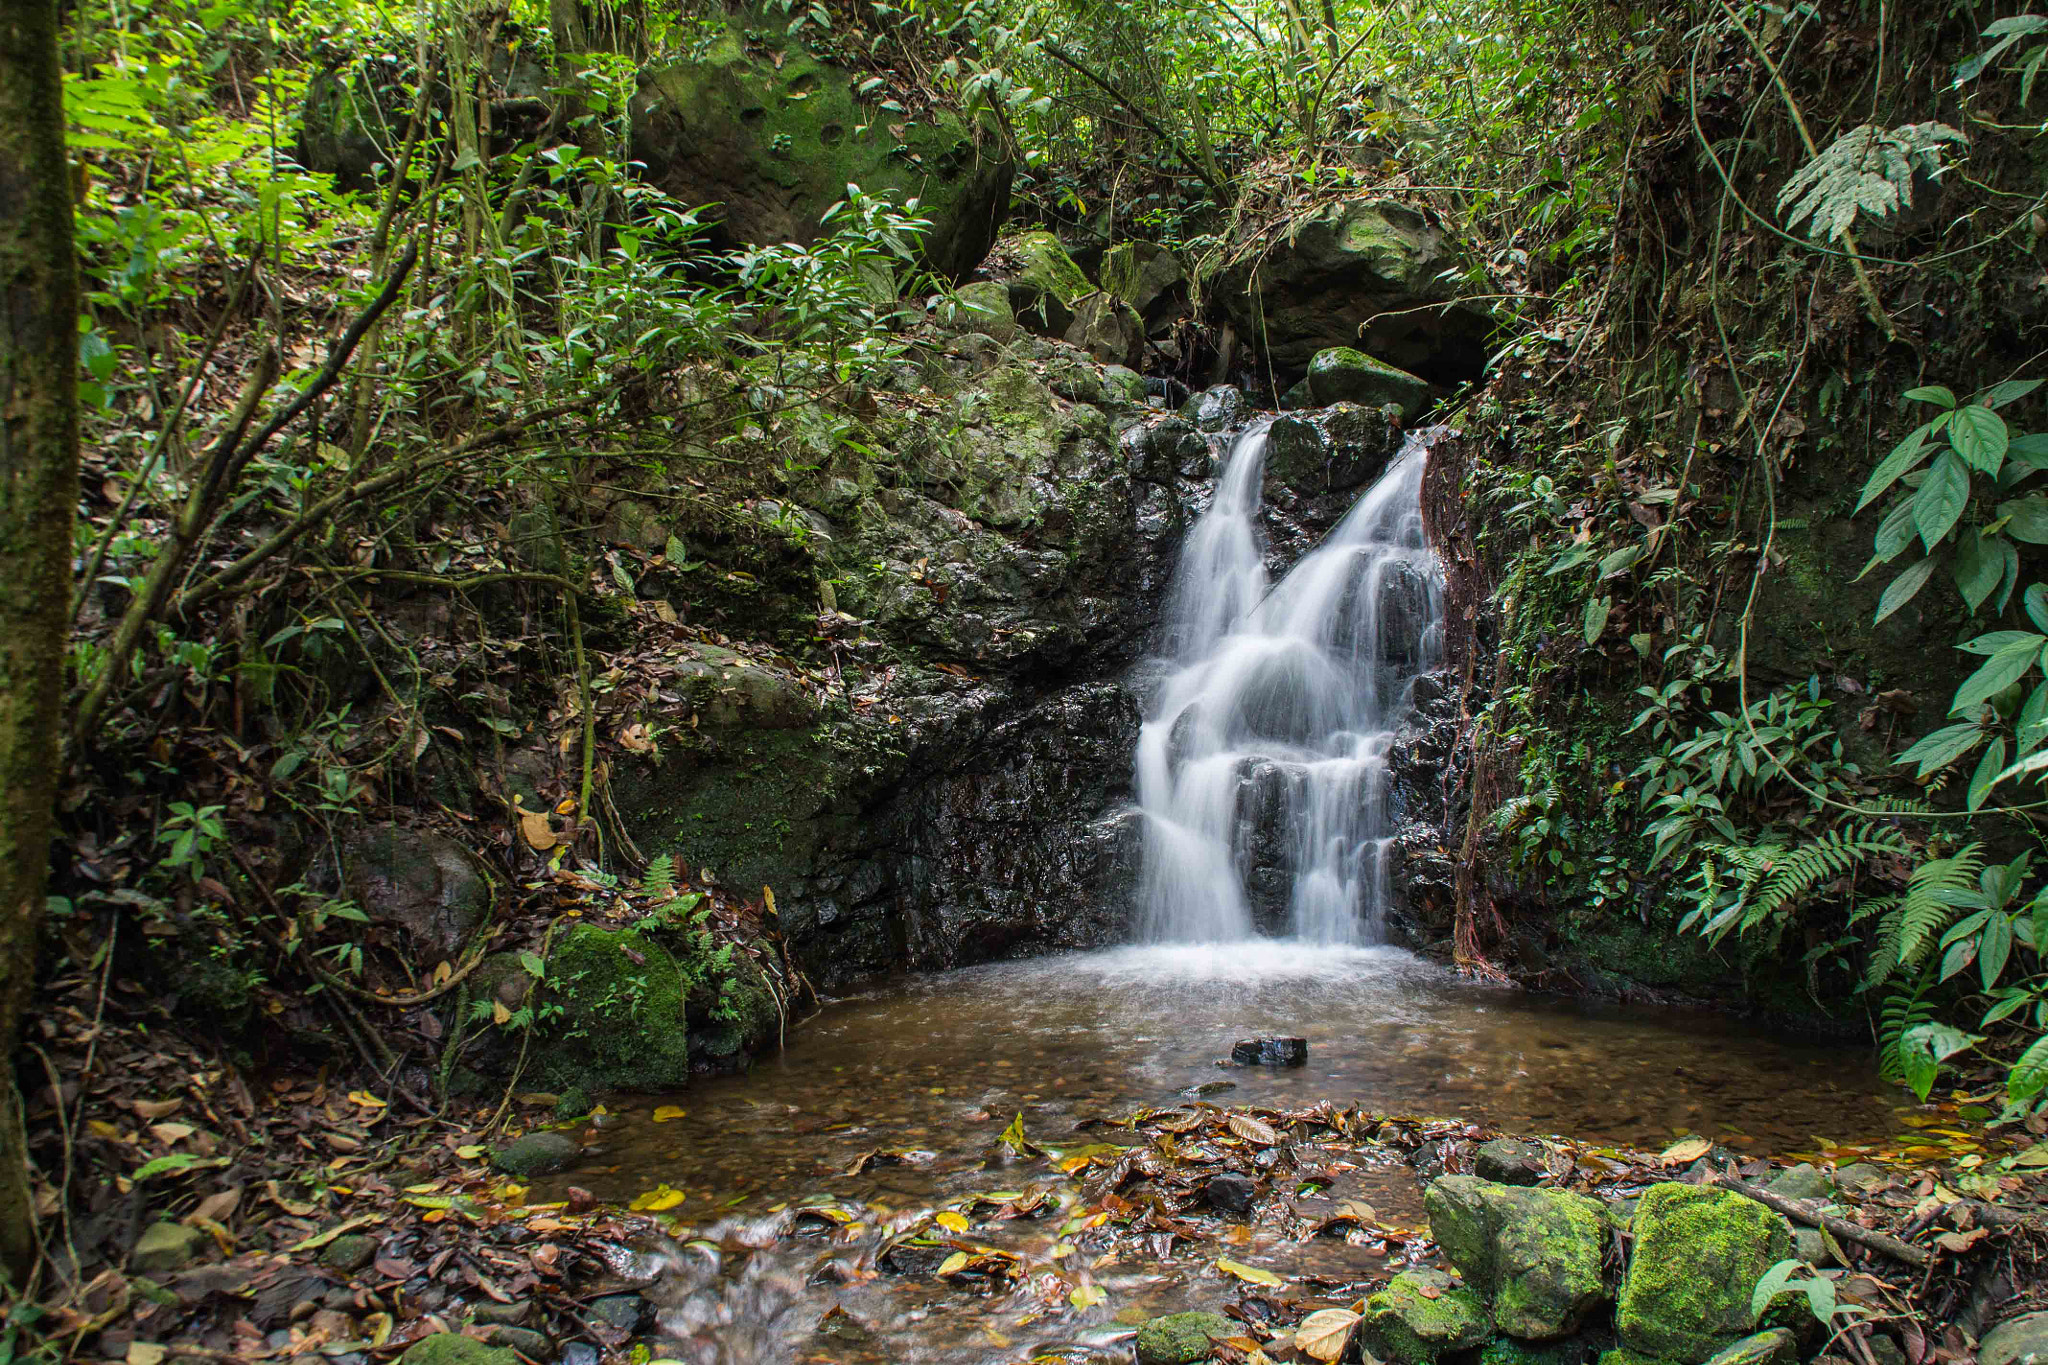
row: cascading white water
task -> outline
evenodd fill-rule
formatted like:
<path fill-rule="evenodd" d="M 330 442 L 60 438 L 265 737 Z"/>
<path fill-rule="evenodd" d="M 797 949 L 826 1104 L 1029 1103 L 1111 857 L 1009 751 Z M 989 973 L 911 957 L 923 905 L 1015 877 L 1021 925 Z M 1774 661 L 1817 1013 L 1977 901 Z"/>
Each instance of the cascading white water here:
<path fill-rule="evenodd" d="M 1422 530 L 1419 498 L 1427 449 L 1415 436 L 1319 546 L 1269 591 L 1257 520 L 1267 438 L 1263 421 L 1238 436 L 1227 457 L 1212 505 L 1190 530 L 1168 602 L 1162 671 L 1137 743 L 1136 790 L 1144 827 L 1139 935 L 1150 941 L 1234 941 L 1255 935 L 1255 902 L 1271 910 L 1284 901 L 1285 930 L 1299 940 L 1322 944 L 1377 943 L 1387 900 L 1386 854 L 1391 842 L 1388 756 L 1414 678 L 1434 665 L 1441 643 L 1441 573 Z"/>

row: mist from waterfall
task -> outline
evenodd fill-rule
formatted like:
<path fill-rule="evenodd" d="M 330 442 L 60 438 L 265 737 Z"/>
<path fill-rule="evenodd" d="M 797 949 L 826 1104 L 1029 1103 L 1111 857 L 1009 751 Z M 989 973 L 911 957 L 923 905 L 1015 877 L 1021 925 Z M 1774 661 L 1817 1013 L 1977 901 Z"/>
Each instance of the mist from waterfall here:
<path fill-rule="evenodd" d="M 1137 929 L 1150 942 L 1230 942 L 1255 937 L 1261 906 L 1296 940 L 1327 945 L 1378 943 L 1388 899 L 1387 856 L 1392 841 L 1388 754 L 1415 677 L 1433 667 L 1441 648 L 1441 573 L 1421 527 L 1420 492 L 1427 447 L 1415 435 L 1317 547 L 1269 587 L 1258 520 L 1269 423 L 1260 422 L 1237 437 L 1226 458 L 1212 504 L 1189 531 L 1166 608 L 1161 667 L 1136 749 L 1136 795 L 1143 818 L 1143 866 Z"/>

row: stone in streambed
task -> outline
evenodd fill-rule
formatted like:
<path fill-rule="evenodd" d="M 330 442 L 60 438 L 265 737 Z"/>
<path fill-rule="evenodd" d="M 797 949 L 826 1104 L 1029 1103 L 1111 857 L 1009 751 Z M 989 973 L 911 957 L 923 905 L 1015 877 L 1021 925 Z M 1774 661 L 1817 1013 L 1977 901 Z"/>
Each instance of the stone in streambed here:
<path fill-rule="evenodd" d="M 554 1132 L 531 1133 L 494 1147 L 490 1154 L 493 1165 L 503 1173 L 521 1177 L 556 1173 L 573 1165 L 580 1154 L 580 1146 L 565 1134 Z"/>
<path fill-rule="evenodd" d="M 1231 1059 L 1234 1064 L 1294 1067 L 1306 1065 L 1309 1045 L 1304 1037 L 1272 1037 L 1237 1041 L 1233 1046 Z"/>
<path fill-rule="evenodd" d="M 1750 1306 L 1754 1286 L 1771 1265 L 1790 1256 L 1792 1237 L 1785 1218 L 1738 1194 L 1667 1182 L 1646 1190 L 1633 1220 L 1634 1248 L 1618 1299 L 1616 1321 L 1621 1342 L 1632 1350 L 1688 1365 L 1699 1365 L 1755 1330 L 1756 1320 Z"/>
<path fill-rule="evenodd" d="M 1374 407 L 1390 403 L 1399 405 L 1404 419 L 1414 419 L 1429 403 L 1431 395 L 1428 381 L 1347 346 L 1320 351 L 1310 362 L 1306 379 L 1312 399 L 1321 406 L 1347 401 Z"/>
<path fill-rule="evenodd" d="M 1245 1176 L 1225 1173 L 1213 1176 L 1204 1185 L 1204 1196 L 1211 1208 L 1222 1214 L 1241 1217 L 1249 1213 L 1254 1202 L 1256 1186 L 1254 1181 Z"/>
<path fill-rule="evenodd" d="M 423 1338 L 408 1347 L 400 1359 L 402 1365 L 521 1365 L 515 1351 L 501 1347 L 493 1347 L 473 1338 L 450 1332 L 444 1332 Z"/>
<path fill-rule="evenodd" d="M 1474 1169 L 1479 1178 L 1500 1184 L 1515 1186 L 1534 1186 L 1545 1172 L 1544 1150 L 1539 1144 L 1509 1139 L 1496 1139 L 1482 1145 L 1475 1154 Z"/>
<path fill-rule="evenodd" d="M 507 1325 L 498 1325 L 489 1328 L 486 1333 L 489 1343 L 494 1346 L 508 1348 L 530 1361 L 550 1361 L 556 1356 L 555 1343 L 544 1333 L 524 1327 Z"/>
<path fill-rule="evenodd" d="M 346 1273 L 353 1273 L 370 1264 L 375 1258 L 379 1243 L 373 1235 L 351 1233 L 336 1237 L 321 1252 L 319 1260 L 322 1265 Z"/>
<path fill-rule="evenodd" d="M 1423 1269 L 1397 1274 L 1384 1290 L 1369 1297 L 1358 1327 L 1359 1339 L 1376 1358 L 1406 1365 L 1413 1365 L 1472 1348 L 1486 1339 L 1490 1332 L 1486 1310 L 1479 1298 L 1467 1289 L 1454 1288 L 1449 1277 L 1439 1271 Z"/>
<path fill-rule="evenodd" d="M 1550 1340 L 1570 1334 L 1609 1297 L 1602 1264 L 1609 1229 L 1599 1202 L 1562 1190 L 1503 1186 L 1474 1176 L 1445 1176 L 1434 1181 L 1423 1193 L 1433 1237 L 1466 1281 L 1490 1302 L 1495 1324 L 1503 1334 L 1526 1340 Z"/>
<path fill-rule="evenodd" d="M 1195 1365 L 1210 1358 L 1212 1340 L 1236 1335 L 1240 1329 L 1237 1324 L 1219 1314 L 1198 1311 L 1178 1313 L 1150 1320 L 1138 1329 L 1135 1344 L 1138 1365 Z"/>
<path fill-rule="evenodd" d="M 1810 1163 L 1801 1163 L 1776 1174 L 1770 1179 L 1766 1187 L 1770 1192 L 1792 1199 L 1825 1202 L 1834 1195 L 1834 1186 L 1823 1173 Z"/>

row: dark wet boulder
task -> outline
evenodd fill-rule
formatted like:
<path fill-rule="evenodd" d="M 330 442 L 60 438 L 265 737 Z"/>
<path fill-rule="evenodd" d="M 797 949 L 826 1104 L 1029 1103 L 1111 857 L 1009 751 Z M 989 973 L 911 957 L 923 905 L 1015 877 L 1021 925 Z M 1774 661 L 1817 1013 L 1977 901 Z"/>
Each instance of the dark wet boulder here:
<path fill-rule="evenodd" d="M 1474 1171 L 1482 1179 L 1505 1185 L 1530 1186 L 1537 1184 L 1545 1173 L 1544 1150 L 1539 1144 L 1511 1139 L 1495 1139 L 1480 1146 L 1474 1156 Z"/>
<path fill-rule="evenodd" d="M 1242 426 L 1250 415 L 1250 404 L 1243 391 L 1234 385 L 1219 384 L 1192 396 L 1180 407 L 1179 416 L 1205 433 L 1221 433 Z"/>
<path fill-rule="evenodd" d="M 1551 1340 L 1568 1335 L 1610 1297 L 1602 1268 L 1608 1231 L 1599 1203 L 1562 1190 L 1507 1187 L 1471 1175 L 1436 1178 L 1425 1191 L 1424 1200 L 1433 1237 L 1466 1281 L 1489 1301 L 1496 1326 L 1504 1334 L 1526 1340 Z"/>
<path fill-rule="evenodd" d="M 1265 485 L 1269 501 L 1288 493 L 1297 499 L 1318 501 L 1318 515 L 1332 520 L 1349 506 L 1350 498 L 1327 498 L 1331 494 L 1348 494 L 1377 478 L 1400 448 L 1402 436 L 1386 410 L 1347 403 L 1282 415 L 1268 427 Z"/>
<path fill-rule="evenodd" d="M 1345 402 L 1375 407 L 1386 405 L 1398 406 L 1404 419 L 1411 420 L 1427 407 L 1432 398 L 1429 382 L 1349 346 L 1320 350 L 1310 362 L 1306 379 L 1311 397 L 1319 406 Z"/>
<path fill-rule="evenodd" d="M 1671 1182 L 1656 1184 L 1643 1194 L 1632 1222 L 1634 1246 L 1617 1304 L 1617 1329 L 1623 1345 L 1638 1352 L 1687 1365 L 1698 1365 L 1757 1329 L 1751 1302 L 1754 1286 L 1771 1265 L 1790 1256 L 1791 1234 L 1785 1218 L 1738 1194 Z"/>
<path fill-rule="evenodd" d="M 1476 378 L 1484 366 L 1493 324 L 1477 305 L 1455 303 L 1456 289 L 1442 277 L 1462 272 L 1464 251 L 1427 213 L 1397 201 L 1369 195 L 1331 202 L 1270 246 L 1224 266 L 1209 286 L 1242 336 L 1261 339 L 1274 368 L 1289 377 L 1303 374 L 1315 353 L 1333 347 L 1355 346 L 1437 384 L 1449 384 Z"/>
<path fill-rule="evenodd" d="M 1241 1040 L 1233 1044 L 1231 1061 L 1236 1064 L 1284 1067 L 1298 1067 L 1306 1064 L 1308 1057 L 1308 1046 L 1306 1038 L 1278 1036 Z"/>
<path fill-rule="evenodd" d="M 1250 1212 L 1255 1199 L 1256 1183 L 1248 1177 L 1233 1173 L 1224 1173 L 1210 1177 L 1203 1187 L 1203 1197 L 1210 1207 L 1220 1214 L 1241 1218 Z"/>
<path fill-rule="evenodd" d="M 1213 1340 L 1237 1335 L 1242 1329 L 1230 1319 L 1211 1312 L 1184 1312 L 1151 1319 L 1138 1329 L 1135 1344 L 1137 1365 L 1195 1365 L 1210 1358 Z"/>
<path fill-rule="evenodd" d="M 1134 477 L 1161 483 L 1171 483 L 1177 478 L 1196 478 L 1208 475 L 1213 458 L 1209 444 L 1191 423 L 1179 417 L 1170 417 L 1153 425 L 1135 425 L 1125 432 L 1120 442 Z"/>
<path fill-rule="evenodd" d="M 717 206 L 710 218 L 721 238 L 732 244 L 811 243 L 825 232 L 819 220 L 853 185 L 901 203 L 915 197 L 918 214 L 933 224 L 921 244 L 926 261 L 941 274 L 962 279 L 983 260 L 1007 212 L 1013 161 L 997 128 L 942 109 L 894 118 L 855 93 L 859 77 L 785 37 L 783 19 L 742 10 L 700 45 L 701 55 L 643 70 L 629 107 L 632 158 L 645 164 L 645 178 L 684 204 Z"/>
<path fill-rule="evenodd" d="M 1128 368 L 1142 365 L 1146 338 L 1142 322 L 1130 308 L 1106 293 L 1095 292 L 1083 296 L 1074 306 L 1072 319 L 1065 332 L 1065 341 L 1101 363 L 1118 365 Z"/>
<path fill-rule="evenodd" d="M 1095 291 L 1092 284 L 1050 231 L 1033 231 L 1002 240 L 990 265 L 990 272 L 1006 286 L 1014 315 L 1021 324 L 1049 335 L 1064 335 L 1073 324 L 1081 301 Z"/>
<path fill-rule="evenodd" d="M 1466 1288 L 1454 1287 L 1449 1277 L 1440 1271 L 1424 1269 L 1397 1274 L 1385 1289 L 1367 1298 L 1357 1337 L 1376 1359 L 1407 1365 L 1426 1365 L 1444 1356 L 1467 1352 L 1491 1335 L 1487 1311 L 1480 1299 Z"/>
<path fill-rule="evenodd" d="M 490 1152 L 491 1164 L 506 1174 L 519 1177 L 553 1174 L 569 1168 L 580 1156 L 581 1148 L 574 1139 L 561 1132 L 536 1132 L 519 1137 L 493 1147 Z"/>
<path fill-rule="evenodd" d="M 454 840 L 434 832 L 381 823 L 365 827 L 343 840 L 343 891 L 373 923 L 388 923 L 402 928 L 422 962 L 428 967 L 440 961 L 454 961 L 489 914 L 492 891 L 467 850 Z"/>

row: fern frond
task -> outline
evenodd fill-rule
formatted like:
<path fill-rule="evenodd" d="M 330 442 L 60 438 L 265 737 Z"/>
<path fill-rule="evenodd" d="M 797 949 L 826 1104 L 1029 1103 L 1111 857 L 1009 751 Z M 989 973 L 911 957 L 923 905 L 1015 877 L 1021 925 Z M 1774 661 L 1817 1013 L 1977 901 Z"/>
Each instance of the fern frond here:
<path fill-rule="evenodd" d="M 642 879 L 642 888 L 645 894 L 656 899 L 666 900 L 672 896 L 675 888 L 674 877 L 675 860 L 671 854 L 662 854 L 651 860 Z"/>
<path fill-rule="evenodd" d="M 1936 1013 L 1935 1002 L 1927 998 L 1928 976 L 1924 971 L 1905 989 L 1888 995 L 1881 1012 L 1879 1028 L 1879 1071 L 1887 1080 L 1900 1081 L 1905 1077 L 1906 1069 L 1902 1048 L 1905 1035 L 1917 1026 L 1934 1021 Z"/>
<path fill-rule="evenodd" d="M 1973 894 L 1983 861 L 1982 845 L 1971 843 L 1949 857 L 1926 860 L 1913 869 L 1903 894 L 1885 911 L 1877 927 L 1866 977 L 1866 987 L 1875 987 L 1893 974 L 1915 967 L 1925 959 L 1955 915 L 1959 899 Z"/>
<path fill-rule="evenodd" d="M 1774 861 L 1749 914 L 1754 919 L 1763 919 L 1810 892 L 1816 886 L 1852 870 L 1859 864 L 1884 854 L 1900 854 L 1910 851 L 1903 835 L 1894 829 L 1862 823 L 1831 830 Z"/>
<path fill-rule="evenodd" d="M 1842 134 L 1789 180 L 1778 197 L 1778 207 L 1791 229 L 1810 219 L 1814 236 L 1837 241 L 1854 227 L 1860 214 L 1879 221 L 1912 203 L 1913 180 L 1917 174 L 1939 175 L 1944 156 L 1953 145 L 1967 145 L 1967 139 L 1959 130 L 1939 122 L 1922 122 L 1885 130 L 1866 123 Z"/>

